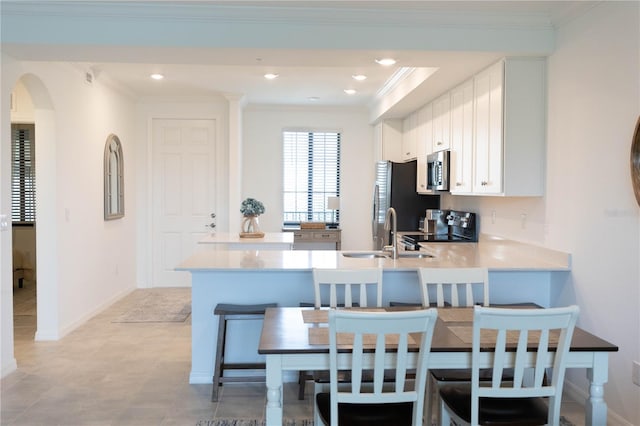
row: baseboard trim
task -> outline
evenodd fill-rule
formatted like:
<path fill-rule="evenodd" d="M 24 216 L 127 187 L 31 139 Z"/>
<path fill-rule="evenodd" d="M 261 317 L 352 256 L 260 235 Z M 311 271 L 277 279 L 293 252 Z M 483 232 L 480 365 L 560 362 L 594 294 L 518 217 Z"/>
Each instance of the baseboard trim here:
<path fill-rule="evenodd" d="M 189 383 L 192 384 L 212 384 L 213 380 L 213 373 L 197 372 L 193 372 L 193 370 L 190 374 L 189 379 Z"/>
<path fill-rule="evenodd" d="M 64 337 L 85 323 L 90 319 L 103 311 L 119 300 L 125 297 L 137 288 L 133 287 L 130 287 L 115 294 L 115 295 L 99 304 L 96 308 L 91 311 L 86 313 L 79 318 L 68 325 L 59 329 L 36 331 L 35 337 L 34 341 L 55 341 Z"/>
<path fill-rule="evenodd" d="M 17 362 L 15 358 L 16 357 L 12 357 L 10 361 L 7 363 L 2 365 L 2 367 L 0 373 L 0 378 L 4 378 L 5 377 L 11 373 L 17 370 Z"/>
<path fill-rule="evenodd" d="M 192 287 L 190 283 L 186 284 L 178 284 L 164 285 L 156 284 L 149 287 L 147 288 L 190 288 Z"/>
<path fill-rule="evenodd" d="M 589 396 L 582 388 L 577 386 L 573 383 L 569 381 L 565 380 L 564 385 L 564 392 L 574 400 L 578 403 L 584 407 L 586 401 Z M 617 413 L 611 410 L 610 406 L 607 406 L 607 424 L 613 424 L 625 426 L 635 426 L 629 422 Z"/>

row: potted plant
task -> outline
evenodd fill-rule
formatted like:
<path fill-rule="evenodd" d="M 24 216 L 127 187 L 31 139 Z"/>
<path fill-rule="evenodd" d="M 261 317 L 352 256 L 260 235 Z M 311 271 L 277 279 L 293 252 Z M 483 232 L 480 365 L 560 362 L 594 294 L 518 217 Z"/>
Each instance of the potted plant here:
<path fill-rule="evenodd" d="M 258 219 L 259 215 L 265 212 L 265 208 L 263 203 L 253 198 L 246 198 L 241 204 L 240 211 L 244 217 L 242 223 L 242 229 L 240 233 L 240 237 L 263 237 L 264 233 L 260 231 Z"/>

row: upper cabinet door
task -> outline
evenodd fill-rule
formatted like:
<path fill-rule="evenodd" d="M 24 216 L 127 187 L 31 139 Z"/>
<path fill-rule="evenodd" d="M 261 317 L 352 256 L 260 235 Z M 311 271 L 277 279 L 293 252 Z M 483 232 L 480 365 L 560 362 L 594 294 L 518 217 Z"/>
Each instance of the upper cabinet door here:
<path fill-rule="evenodd" d="M 465 193 L 471 193 L 472 189 L 473 157 L 473 99 L 474 90 L 473 81 L 469 80 L 451 91 L 451 136 L 450 177 L 450 192 L 458 194 Z"/>
<path fill-rule="evenodd" d="M 474 77 L 475 140 L 475 168 L 473 180 L 473 192 L 481 194 L 502 194 L 503 136 L 503 100 L 504 62 L 500 61 Z"/>
<path fill-rule="evenodd" d="M 377 123 L 374 127 L 374 149 L 375 153 L 374 157 L 375 161 L 389 161 L 398 162 L 402 161 L 401 149 L 402 147 L 402 122 L 397 119 L 388 119 Z"/>
<path fill-rule="evenodd" d="M 418 131 L 417 126 L 418 123 L 416 111 L 403 120 L 402 150 L 402 157 L 403 161 L 415 160 L 417 156 L 417 135 Z"/>
<path fill-rule="evenodd" d="M 427 165 L 426 158 L 432 151 L 433 130 L 432 129 L 432 104 L 430 103 L 418 110 L 418 128 L 416 144 L 417 164 L 417 176 L 416 187 L 418 193 L 432 193 L 432 191 L 427 189 Z"/>
<path fill-rule="evenodd" d="M 540 196 L 544 195 L 546 126 L 546 59 L 539 57 L 525 57 L 519 58 L 507 57 L 478 74 L 474 78 L 474 131 L 475 145 L 473 193 L 506 196 Z"/>
<path fill-rule="evenodd" d="M 448 92 L 433 101 L 433 152 L 444 150 L 450 148 L 450 93 Z"/>

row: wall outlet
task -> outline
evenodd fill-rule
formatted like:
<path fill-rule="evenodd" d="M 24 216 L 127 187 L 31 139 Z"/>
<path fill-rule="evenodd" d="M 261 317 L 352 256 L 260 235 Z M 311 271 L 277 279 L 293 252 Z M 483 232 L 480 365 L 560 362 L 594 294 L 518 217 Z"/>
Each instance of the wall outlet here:
<path fill-rule="evenodd" d="M 635 385 L 640 386 L 640 362 L 636 361 L 633 361 L 632 370 L 632 380 Z"/>

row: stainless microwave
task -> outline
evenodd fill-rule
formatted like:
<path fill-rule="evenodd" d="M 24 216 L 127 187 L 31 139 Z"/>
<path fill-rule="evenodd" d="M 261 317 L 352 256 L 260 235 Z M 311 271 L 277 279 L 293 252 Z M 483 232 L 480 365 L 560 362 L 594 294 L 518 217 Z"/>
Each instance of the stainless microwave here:
<path fill-rule="evenodd" d="M 450 150 L 445 150 L 432 153 L 427 156 L 427 189 L 434 191 L 449 191 Z"/>

